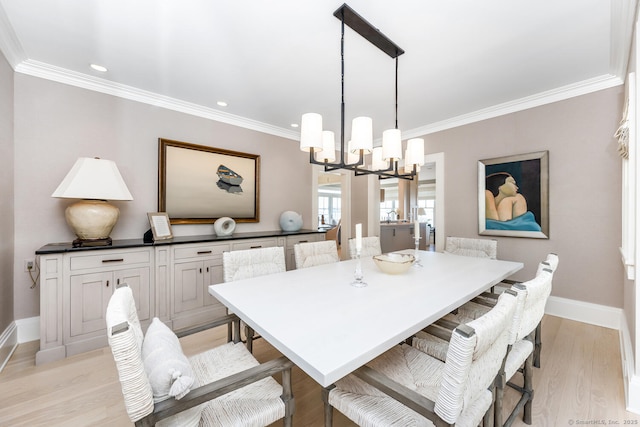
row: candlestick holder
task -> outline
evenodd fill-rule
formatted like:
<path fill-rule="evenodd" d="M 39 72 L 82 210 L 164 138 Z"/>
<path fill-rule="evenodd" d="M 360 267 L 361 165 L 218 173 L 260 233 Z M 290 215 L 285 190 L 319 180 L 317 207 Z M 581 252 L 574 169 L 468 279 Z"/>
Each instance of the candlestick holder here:
<path fill-rule="evenodd" d="M 415 260 L 413 266 L 413 267 L 418 268 L 422 268 L 423 266 L 421 262 L 420 256 L 419 253 L 419 246 L 420 238 L 418 237 L 419 238 L 415 238 L 415 245 L 414 256 Z"/>
<path fill-rule="evenodd" d="M 356 249 L 356 266 L 354 274 L 354 279 L 351 283 L 352 286 L 357 287 L 366 287 L 367 283 L 364 280 L 361 263 L 361 249 Z"/>

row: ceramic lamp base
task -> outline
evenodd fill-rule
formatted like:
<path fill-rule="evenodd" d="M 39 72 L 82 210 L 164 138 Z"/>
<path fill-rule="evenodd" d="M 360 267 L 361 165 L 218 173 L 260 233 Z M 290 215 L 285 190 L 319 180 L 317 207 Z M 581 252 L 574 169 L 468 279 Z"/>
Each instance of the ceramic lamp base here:
<path fill-rule="evenodd" d="M 67 207 L 65 214 L 66 221 L 78 238 L 73 243 L 74 247 L 81 246 L 90 246 L 111 245 L 111 239 L 109 236 L 119 217 L 119 209 L 103 200 L 81 200 Z"/>

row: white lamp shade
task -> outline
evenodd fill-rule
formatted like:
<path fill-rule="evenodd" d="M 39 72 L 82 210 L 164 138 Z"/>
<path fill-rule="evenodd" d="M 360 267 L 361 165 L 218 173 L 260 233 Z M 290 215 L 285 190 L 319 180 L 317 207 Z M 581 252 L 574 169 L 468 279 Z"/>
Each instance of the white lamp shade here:
<path fill-rule="evenodd" d="M 363 149 L 365 154 L 369 154 L 373 148 L 373 128 L 372 119 L 369 117 L 355 117 L 352 122 L 351 145 L 351 150 L 356 151 Z"/>
<path fill-rule="evenodd" d="M 352 144 L 351 139 L 347 144 L 347 163 L 349 164 L 353 164 L 359 161 L 359 153 L 355 152 L 352 152 L 351 148 Z"/>
<path fill-rule="evenodd" d="M 411 164 L 424 165 L 424 139 L 420 138 L 414 138 L 408 140 L 407 147 L 408 154 L 411 158 Z"/>
<path fill-rule="evenodd" d="M 53 192 L 52 197 L 61 198 L 91 199 L 98 200 L 134 200 L 126 185 L 114 161 L 96 158 L 79 158 L 68 173 L 55 191 Z"/>
<path fill-rule="evenodd" d="M 388 129 L 383 132 L 382 143 L 382 158 L 385 160 L 398 159 L 402 159 L 402 152 L 401 131 L 398 129 Z"/>
<path fill-rule="evenodd" d="M 383 158 L 383 147 L 375 147 L 374 149 L 373 147 L 372 158 L 372 170 L 383 170 L 388 168 L 388 163 Z"/>
<path fill-rule="evenodd" d="M 320 161 L 325 161 L 332 162 L 336 160 L 335 151 L 335 137 L 334 132 L 330 131 L 322 131 L 322 150 L 316 155 L 316 159 Z"/>
<path fill-rule="evenodd" d="M 301 130 L 300 149 L 303 151 L 309 152 L 312 147 L 314 151 L 322 149 L 322 115 L 315 113 L 307 113 L 302 115 L 301 124 Z"/>

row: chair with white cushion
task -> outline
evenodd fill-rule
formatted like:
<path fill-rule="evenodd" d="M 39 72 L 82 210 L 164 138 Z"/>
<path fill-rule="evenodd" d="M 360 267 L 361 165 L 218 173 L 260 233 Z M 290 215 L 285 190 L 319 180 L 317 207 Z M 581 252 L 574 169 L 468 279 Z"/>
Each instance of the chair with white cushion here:
<path fill-rule="evenodd" d="M 518 414 L 524 409 L 523 417 L 524 423 L 531 424 L 533 394 L 533 363 L 535 352 L 534 340 L 536 328 L 540 323 L 542 319 L 546 302 L 551 291 L 553 272 L 549 269 L 541 269 L 535 278 L 526 282 L 514 284 L 511 290 L 519 295 L 522 300 L 522 306 L 521 313 L 516 320 L 514 340 L 508 351 L 503 371 L 497 384 L 495 411 L 495 426 L 502 426 L 502 414 L 504 387 L 511 378 L 522 368 L 524 383 L 522 387 L 509 382 L 508 384 L 520 393 L 521 397 L 511 412 L 504 425 L 508 426 L 512 424 Z M 418 349 L 437 358 L 441 358 L 451 344 L 436 335 L 437 326 L 428 328 L 426 332 L 419 332 L 411 344 Z M 455 316 L 448 315 L 445 321 L 435 322 L 439 326 L 446 326 L 445 322 L 453 320 L 462 323 L 466 323 L 491 311 L 495 300 L 479 298 L 462 306 Z"/>
<path fill-rule="evenodd" d="M 280 247 L 268 247 L 264 248 L 259 248 L 226 252 L 223 253 L 223 278 L 224 282 L 228 282 L 286 271 L 284 248 Z"/>
<path fill-rule="evenodd" d="M 517 297 L 509 290 L 501 295 L 495 307 L 488 314 L 465 325 L 460 325 L 450 333 L 451 339 L 445 363 L 406 344 L 396 346 L 346 377 L 336 382 L 335 387 L 324 389 L 323 396 L 325 403 L 325 427 L 332 424 L 332 408 L 336 408 L 355 423 L 366 426 L 444 425 L 477 426 L 489 412 L 493 399 L 492 392 L 496 377 L 502 366 L 512 332 L 510 328 L 516 307 Z"/>
<path fill-rule="evenodd" d="M 368 257 L 382 254 L 380 239 L 378 236 L 370 236 L 366 237 L 362 237 L 361 258 Z M 355 260 L 356 256 L 356 243 L 355 238 L 351 238 L 348 242 L 350 258 Z"/>
<path fill-rule="evenodd" d="M 280 247 L 267 247 L 233 251 L 223 253 L 223 278 L 224 282 L 228 282 L 287 271 L 286 270 L 284 248 Z M 245 326 L 246 342 L 248 350 L 252 353 L 252 345 L 253 341 L 256 337 L 252 328 Z"/>
<path fill-rule="evenodd" d="M 480 239 L 474 238 L 454 237 L 448 236 L 446 239 L 444 252 L 459 255 L 484 258 L 496 259 L 497 255 L 497 241 L 492 239 Z"/>
<path fill-rule="evenodd" d="M 336 242 L 333 240 L 326 240 L 325 241 L 298 243 L 294 245 L 294 252 L 296 267 L 296 269 L 305 268 L 335 262 L 339 262 L 340 260 L 337 250 Z"/>
<path fill-rule="evenodd" d="M 131 289 L 125 285 L 120 285 L 111 296 L 106 313 L 107 333 L 117 369 L 127 413 L 136 426 L 151 426 L 161 422 L 161 426 L 265 426 L 283 418 L 285 426 L 291 426 L 294 407 L 294 401 L 291 391 L 291 369 L 294 364 L 283 356 L 260 364 L 241 343 L 231 342 L 187 358 L 183 353 L 178 336 L 157 318 L 153 320 L 144 336 L 139 322 Z M 239 330 L 237 316 L 229 315 L 210 326 L 220 326 L 233 321 Z M 282 387 L 271 375 L 282 372 Z"/>

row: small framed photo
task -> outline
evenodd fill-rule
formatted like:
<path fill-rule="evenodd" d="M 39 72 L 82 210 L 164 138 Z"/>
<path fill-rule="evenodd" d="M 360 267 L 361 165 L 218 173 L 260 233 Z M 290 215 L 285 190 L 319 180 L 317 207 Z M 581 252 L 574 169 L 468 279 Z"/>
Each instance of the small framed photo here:
<path fill-rule="evenodd" d="M 174 238 L 173 237 L 169 216 L 166 212 L 154 212 L 152 213 L 148 213 L 148 217 L 151 228 L 153 235 L 153 240 L 161 240 Z"/>

